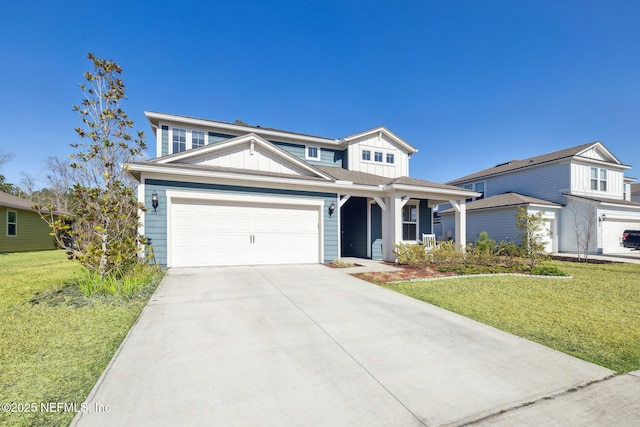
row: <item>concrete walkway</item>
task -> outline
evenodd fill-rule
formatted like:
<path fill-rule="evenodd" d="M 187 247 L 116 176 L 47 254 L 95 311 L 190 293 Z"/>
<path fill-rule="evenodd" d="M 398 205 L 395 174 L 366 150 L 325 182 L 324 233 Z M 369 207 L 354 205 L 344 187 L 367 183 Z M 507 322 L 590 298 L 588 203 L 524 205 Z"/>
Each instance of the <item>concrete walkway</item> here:
<path fill-rule="evenodd" d="M 352 277 L 340 271 L 320 265 L 171 269 L 87 399 L 88 412 L 78 414 L 71 425 L 84 426 L 195 426 L 199 425 L 242 426 L 381 426 L 460 425 L 476 421 L 487 425 L 540 424 L 535 416 L 525 414 L 537 405 L 549 420 L 566 413 L 566 407 L 597 405 L 604 421 L 614 420 L 615 426 L 638 420 L 640 409 L 629 397 L 640 395 L 640 378 L 629 376 L 610 378 L 613 372 Z M 628 409 L 621 418 L 606 418 L 614 402 Z M 599 404 L 600 388 L 612 384 L 607 405 Z M 587 396 L 575 405 L 566 396 Z M 524 413 L 521 418 L 506 418 Z M 587 414 L 577 420 L 591 419 Z"/>

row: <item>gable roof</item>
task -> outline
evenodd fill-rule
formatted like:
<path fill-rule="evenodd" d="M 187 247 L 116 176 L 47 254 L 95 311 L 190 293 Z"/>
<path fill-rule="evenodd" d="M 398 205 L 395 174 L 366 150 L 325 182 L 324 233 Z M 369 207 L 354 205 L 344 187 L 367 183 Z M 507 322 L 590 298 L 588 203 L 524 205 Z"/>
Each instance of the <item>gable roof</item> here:
<path fill-rule="evenodd" d="M 353 140 L 358 139 L 362 137 L 379 133 L 384 135 L 394 142 L 402 147 L 410 153 L 416 153 L 418 149 L 401 138 L 392 132 L 384 126 L 380 126 L 375 128 L 352 135 L 345 137 L 344 140 L 345 142 L 349 142 Z"/>
<path fill-rule="evenodd" d="M 624 167 L 629 168 L 623 164 L 607 150 L 601 142 L 597 141 L 545 154 L 521 160 L 511 160 L 466 176 L 447 182 L 447 184 L 454 185 L 458 185 L 465 182 L 471 181 L 530 167 L 574 157 L 580 157 L 589 150 L 595 147 L 601 150 L 610 158 L 612 162 Z M 594 160 L 587 157 L 582 157 L 586 160 Z"/>
<path fill-rule="evenodd" d="M 273 128 L 225 122 L 180 115 L 145 111 L 145 115 L 152 126 L 154 133 L 156 132 L 160 121 L 171 122 L 179 122 L 193 126 L 206 127 L 212 127 L 229 133 L 235 135 L 241 135 L 249 133 L 259 134 L 264 138 L 274 138 L 279 141 L 290 142 L 293 140 L 301 140 L 308 143 L 334 145 L 340 145 L 341 141 L 335 139 L 294 132 Z"/>
<path fill-rule="evenodd" d="M 151 162 L 162 164 L 185 163 L 186 161 L 205 157 L 210 154 L 230 148 L 250 144 L 252 147 L 256 145 L 273 154 L 284 162 L 294 166 L 305 171 L 311 175 L 326 179 L 330 179 L 330 177 L 319 169 L 284 150 L 254 133 L 250 133 L 244 135 L 210 144 L 161 157 L 151 160 Z"/>
<path fill-rule="evenodd" d="M 466 210 L 470 211 L 493 208 L 497 208 L 527 205 L 534 205 L 547 206 L 551 208 L 561 208 L 562 205 L 549 201 L 512 192 L 509 192 L 500 194 L 474 201 L 466 204 Z M 451 208 L 440 212 L 442 214 L 453 213 L 455 209 Z"/>

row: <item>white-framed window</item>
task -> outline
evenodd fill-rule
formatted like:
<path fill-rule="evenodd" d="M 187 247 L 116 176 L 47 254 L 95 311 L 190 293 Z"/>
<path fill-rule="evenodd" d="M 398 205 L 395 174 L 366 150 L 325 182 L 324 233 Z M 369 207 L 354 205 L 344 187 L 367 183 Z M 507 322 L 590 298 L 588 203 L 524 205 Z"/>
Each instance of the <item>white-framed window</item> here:
<path fill-rule="evenodd" d="M 382 162 L 383 160 L 383 156 L 382 152 L 374 152 L 374 161 L 377 162 Z"/>
<path fill-rule="evenodd" d="M 305 158 L 309 160 L 320 160 L 320 149 L 319 147 L 311 146 L 307 146 L 305 152 Z"/>
<path fill-rule="evenodd" d="M 402 240 L 407 241 L 417 241 L 418 235 L 418 204 L 411 204 L 407 203 L 402 209 Z"/>
<path fill-rule="evenodd" d="M 191 132 L 192 148 L 195 148 L 200 147 L 205 145 L 205 132 L 201 131 L 195 131 L 195 130 Z"/>
<path fill-rule="evenodd" d="M 6 235 L 10 237 L 14 237 L 17 236 L 17 212 L 8 210 L 7 213 L 7 224 Z"/>
<path fill-rule="evenodd" d="M 172 128 L 172 137 L 173 149 L 172 153 L 176 153 L 181 152 L 186 150 L 186 130 L 181 128 Z"/>
<path fill-rule="evenodd" d="M 391 164 L 393 164 L 395 161 L 395 157 L 393 153 L 387 153 L 386 156 L 386 163 Z"/>
<path fill-rule="evenodd" d="M 471 201 L 483 199 L 485 196 L 485 181 L 480 181 L 482 182 L 478 182 L 464 185 L 463 188 L 468 190 L 475 191 L 482 194 L 480 196 L 466 199 L 467 202 L 471 202 Z"/>
<path fill-rule="evenodd" d="M 362 160 L 366 161 L 370 161 L 371 159 L 371 151 L 369 150 L 362 150 Z"/>
<path fill-rule="evenodd" d="M 591 167 L 591 190 L 597 191 L 601 191 L 606 192 L 607 190 L 607 170 L 605 169 L 595 167 Z"/>

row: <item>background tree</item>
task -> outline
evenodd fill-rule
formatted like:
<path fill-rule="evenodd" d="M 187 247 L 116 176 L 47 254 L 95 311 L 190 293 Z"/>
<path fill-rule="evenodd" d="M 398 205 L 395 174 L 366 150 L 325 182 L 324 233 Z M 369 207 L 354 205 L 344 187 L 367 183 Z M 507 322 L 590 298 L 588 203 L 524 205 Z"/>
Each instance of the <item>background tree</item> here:
<path fill-rule="evenodd" d="M 529 214 L 527 210 L 520 206 L 516 214 L 517 226 L 521 233 L 521 243 L 523 255 L 528 256 L 530 267 L 534 268 L 539 261 L 547 257 L 545 250 L 546 245 L 545 238 L 549 235 L 549 231 L 544 227 L 544 212 L 541 211 L 534 214 Z"/>
<path fill-rule="evenodd" d="M 5 176 L 0 173 L 0 191 L 7 192 L 5 193 L 15 194 L 16 190 L 17 190 L 13 184 L 6 182 Z M 5 153 L 0 150 L 0 168 L 6 163 L 12 159 L 14 155 L 13 153 Z"/>
<path fill-rule="evenodd" d="M 126 171 L 126 164 L 131 162 L 146 149 L 143 132 L 138 131 L 135 138 L 130 134 L 134 124 L 120 106 L 125 99 L 125 86 L 120 77 L 122 70 L 115 62 L 98 58 L 90 53 L 87 58 L 92 61 L 94 71 L 84 73 L 85 83 L 79 85 L 84 93 L 84 100 L 73 108 L 79 115 L 84 126 L 75 129 L 81 141 L 71 145 L 76 151 L 71 157 L 69 176 L 73 184 L 71 190 L 73 227 L 65 217 L 49 215 L 46 218 L 58 236 L 69 234 L 74 242 L 70 248 L 63 239 L 58 238 L 58 243 L 64 247 L 89 270 L 102 278 L 125 275 L 136 263 L 140 243 L 145 240 L 138 235 L 138 210 L 144 208 L 136 200 L 133 183 Z M 49 204 L 47 208 L 51 212 L 58 207 Z"/>

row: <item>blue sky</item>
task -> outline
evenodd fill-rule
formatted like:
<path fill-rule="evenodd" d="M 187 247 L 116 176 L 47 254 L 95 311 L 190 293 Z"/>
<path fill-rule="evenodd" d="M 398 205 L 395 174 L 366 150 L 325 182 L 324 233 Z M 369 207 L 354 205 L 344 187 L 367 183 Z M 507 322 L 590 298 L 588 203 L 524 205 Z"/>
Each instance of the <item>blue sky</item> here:
<path fill-rule="evenodd" d="M 88 52 L 116 61 L 123 69 L 128 98 L 123 107 L 148 138 L 150 150 L 155 144 L 143 112 L 147 110 L 225 121 L 242 120 L 250 124 L 336 138 L 384 125 L 420 150 L 410 162 L 411 176 L 441 183 L 508 160 L 526 158 L 600 139 L 623 163 L 637 167 L 626 174 L 640 179 L 640 1 L 543 0 L 339 1 L 115 1 L 95 3 L 64 1 L 5 1 L 0 8 L 3 23 L 0 27 L 0 151 L 16 155 L 0 171 L 9 181 L 19 185 L 22 171 L 39 178 L 44 157 L 69 155 L 79 121 L 71 107 L 83 98 L 78 85 L 92 64 L 85 58 Z"/>

